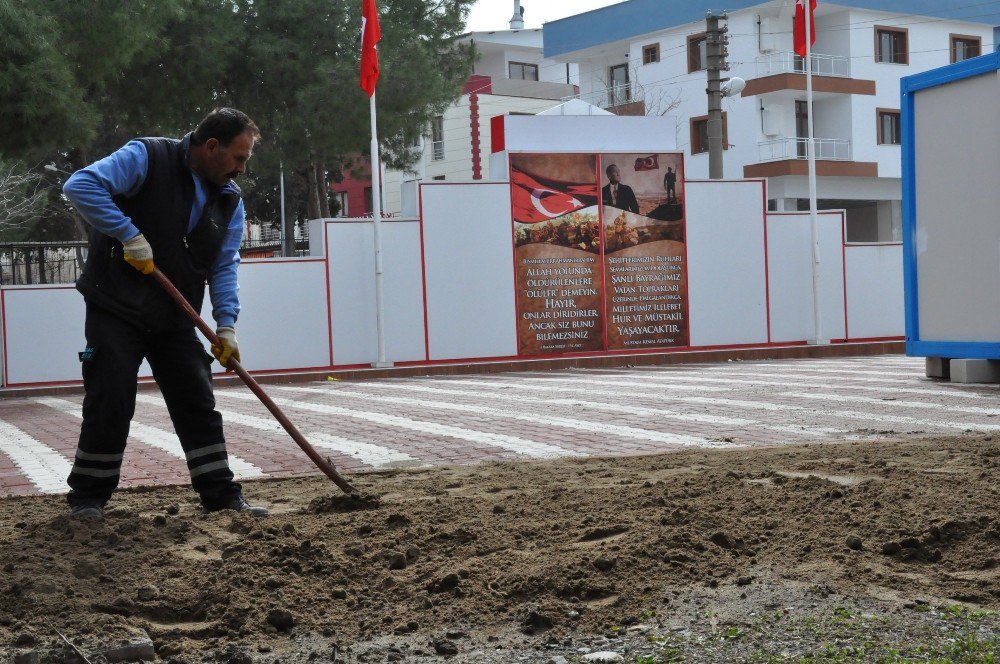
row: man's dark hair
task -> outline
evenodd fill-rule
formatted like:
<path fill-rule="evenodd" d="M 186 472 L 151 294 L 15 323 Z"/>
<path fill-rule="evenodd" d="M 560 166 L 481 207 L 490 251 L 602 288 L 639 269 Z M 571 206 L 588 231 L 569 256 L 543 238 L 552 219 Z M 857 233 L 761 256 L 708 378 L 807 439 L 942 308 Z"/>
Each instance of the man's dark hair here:
<path fill-rule="evenodd" d="M 193 133 L 192 140 L 192 145 L 201 145 L 211 138 L 217 139 L 221 145 L 227 146 L 238 136 L 244 133 L 251 133 L 255 140 L 260 140 L 261 136 L 258 128 L 251 118 L 241 111 L 233 108 L 224 107 L 215 109 L 202 120 Z"/>
<path fill-rule="evenodd" d="M 611 173 L 613 169 L 618 169 L 617 165 L 612 163 L 613 164 L 609 164 L 606 168 L 606 175 L 610 177 Z"/>

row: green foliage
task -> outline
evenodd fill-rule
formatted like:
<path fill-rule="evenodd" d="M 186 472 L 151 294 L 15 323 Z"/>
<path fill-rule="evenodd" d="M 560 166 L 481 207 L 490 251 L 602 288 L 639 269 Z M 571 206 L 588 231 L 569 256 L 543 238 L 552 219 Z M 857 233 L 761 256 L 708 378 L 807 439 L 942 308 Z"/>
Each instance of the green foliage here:
<path fill-rule="evenodd" d="M 57 21 L 52 16 L 35 11 L 37 4 L 18 0 L 0 0 L 0 85 L 0 155 L 19 156 L 39 146 L 74 143 L 88 140 L 93 134 L 93 127 L 96 117 L 85 108 L 85 91 L 72 76 L 70 62 L 58 48 L 60 38 Z"/>
<path fill-rule="evenodd" d="M 293 173 L 305 174 L 315 163 L 332 172 L 370 148 L 369 101 L 358 85 L 361 0 L 129 0 L 46 0 L 0 0 L 0 151 L 0 156 L 48 163 L 73 171 L 139 135 L 182 136 L 213 108 L 228 105 L 243 109 L 260 125 L 264 138 L 250 165 L 257 175 L 246 182 L 250 196 L 262 195 L 263 203 L 248 206 L 262 213 L 276 209 L 278 162 L 284 162 L 288 192 L 301 198 L 289 202 L 290 216 L 305 208 L 306 179 L 293 187 Z M 379 0 L 383 38 L 379 45 L 381 76 L 377 91 L 379 134 L 383 160 L 390 168 L 411 165 L 418 156 L 411 147 L 432 119 L 457 98 L 472 68 L 473 49 L 455 44 L 473 0 Z"/>

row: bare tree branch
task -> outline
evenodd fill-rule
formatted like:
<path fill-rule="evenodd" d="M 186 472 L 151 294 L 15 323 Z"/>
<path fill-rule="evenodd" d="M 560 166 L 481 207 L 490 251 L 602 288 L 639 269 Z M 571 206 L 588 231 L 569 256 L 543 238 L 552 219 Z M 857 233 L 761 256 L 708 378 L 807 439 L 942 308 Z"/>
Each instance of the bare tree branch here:
<path fill-rule="evenodd" d="M 42 214 L 48 202 L 48 192 L 41 176 L 25 169 L 21 164 L 0 162 L 0 232 L 22 228 L 34 221 Z"/>

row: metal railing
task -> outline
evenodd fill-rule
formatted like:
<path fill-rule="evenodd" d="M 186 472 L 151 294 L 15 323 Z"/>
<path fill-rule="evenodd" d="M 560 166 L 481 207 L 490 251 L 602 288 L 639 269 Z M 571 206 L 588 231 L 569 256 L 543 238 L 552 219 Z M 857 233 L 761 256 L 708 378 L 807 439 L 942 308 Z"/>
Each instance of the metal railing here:
<path fill-rule="evenodd" d="M 87 253 L 87 242 L 75 242 L 54 243 L 46 242 L 16 242 L 0 244 L 0 285 L 62 284 L 74 282 L 81 272 Z"/>
<path fill-rule="evenodd" d="M 767 76 L 784 73 L 806 73 L 805 59 L 792 52 L 777 52 L 756 58 L 756 71 L 758 77 Z M 819 76 L 838 77 L 850 77 L 850 59 L 845 56 L 811 53 L 812 74 Z"/>
<path fill-rule="evenodd" d="M 794 159 L 808 159 L 808 138 L 781 137 L 759 143 L 759 162 Z M 851 141 L 842 139 L 814 138 L 815 156 L 817 160 L 851 161 Z"/>
<path fill-rule="evenodd" d="M 88 242 L 22 242 L 0 243 L 0 286 L 18 285 L 63 284 L 74 283 L 82 272 L 88 251 Z M 240 247 L 240 253 L 244 258 L 277 257 L 282 256 L 282 244 L 279 231 L 269 229 L 244 240 Z M 308 229 L 303 229 L 295 234 L 295 256 L 307 256 L 309 251 Z"/>
<path fill-rule="evenodd" d="M 578 99 L 604 109 L 644 101 L 643 87 L 634 82 L 629 82 L 614 85 L 590 93 L 566 96 L 561 98 L 562 102 Z"/>

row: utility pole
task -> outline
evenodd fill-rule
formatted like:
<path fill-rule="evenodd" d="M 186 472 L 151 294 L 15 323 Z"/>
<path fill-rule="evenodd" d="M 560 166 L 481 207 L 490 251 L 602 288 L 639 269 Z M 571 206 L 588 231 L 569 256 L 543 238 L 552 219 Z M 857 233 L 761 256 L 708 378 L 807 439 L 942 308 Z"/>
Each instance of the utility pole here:
<path fill-rule="evenodd" d="M 709 179 L 723 179 L 723 150 L 724 144 L 721 100 L 723 96 L 722 85 L 723 79 L 722 72 L 730 70 L 726 59 L 728 55 L 728 27 L 724 25 L 720 26 L 720 21 L 728 21 L 728 15 L 724 12 L 720 17 L 708 11 L 706 21 L 706 63 L 707 75 L 708 115 L 707 129 L 709 154 Z"/>

